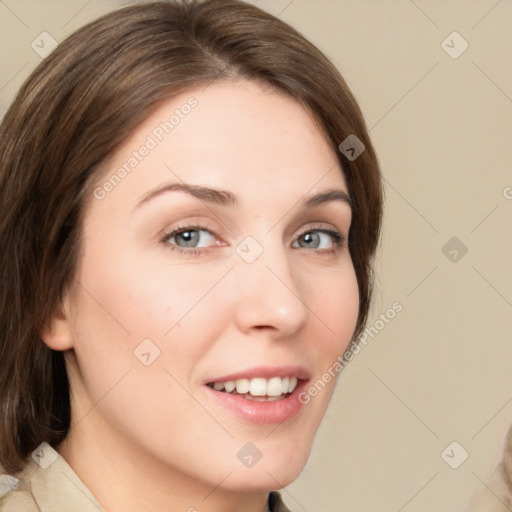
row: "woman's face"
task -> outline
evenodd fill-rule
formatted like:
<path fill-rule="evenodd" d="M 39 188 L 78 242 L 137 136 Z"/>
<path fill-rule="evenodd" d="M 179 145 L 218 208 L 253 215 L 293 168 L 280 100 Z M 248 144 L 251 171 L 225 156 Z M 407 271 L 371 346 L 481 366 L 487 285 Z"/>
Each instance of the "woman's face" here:
<path fill-rule="evenodd" d="M 100 451 L 115 460 L 139 464 L 156 474 L 181 475 L 226 489 L 267 490 L 279 488 L 295 480 L 308 458 L 313 438 L 334 389 L 334 378 L 321 380 L 322 374 L 331 371 L 351 340 L 358 314 L 359 293 L 347 242 L 352 210 L 343 196 L 349 193 L 337 157 L 304 109 L 296 102 L 252 81 L 240 81 L 193 89 L 160 106 L 135 132 L 111 158 L 89 201 L 84 220 L 82 251 L 74 288 L 67 303 L 66 336 L 44 338 L 55 349 L 65 350 L 72 387 L 73 418 L 69 439 L 80 440 L 84 458 Z M 312 197 L 333 190 L 339 191 L 308 202 Z M 316 383 L 318 391 L 311 397 L 306 391 Z"/>

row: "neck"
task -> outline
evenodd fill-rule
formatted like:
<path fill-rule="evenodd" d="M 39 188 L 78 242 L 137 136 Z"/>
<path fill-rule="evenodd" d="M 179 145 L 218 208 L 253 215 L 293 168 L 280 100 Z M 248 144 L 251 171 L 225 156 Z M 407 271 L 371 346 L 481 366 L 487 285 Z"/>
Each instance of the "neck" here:
<path fill-rule="evenodd" d="M 84 438 L 75 430 L 70 432 L 66 440 L 56 447 L 57 452 L 61 455 L 89 489 L 104 509 L 109 512 L 123 512 L 130 510 L 161 512 L 264 512 L 268 496 L 267 492 L 243 492 L 224 489 L 220 486 L 228 481 L 230 475 L 216 475 L 217 485 L 197 480 L 159 462 L 148 460 L 148 455 L 137 454 L 131 445 L 129 453 L 121 449 L 121 444 L 109 442 L 105 437 L 101 440 Z"/>

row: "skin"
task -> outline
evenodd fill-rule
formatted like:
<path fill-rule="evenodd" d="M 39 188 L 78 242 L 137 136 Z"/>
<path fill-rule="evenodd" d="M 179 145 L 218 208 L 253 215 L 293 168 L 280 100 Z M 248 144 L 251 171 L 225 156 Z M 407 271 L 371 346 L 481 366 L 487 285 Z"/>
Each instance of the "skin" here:
<path fill-rule="evenodd" d="M 163 104 L 139 127 L 106 164 L 102 185 L 146 140 L 156 126 L 193 95 L 199 103 L 104 199 L 89 198 L 84 219 L 82 251 L 73 285 L 43 339 L 51 349 L 64 351 L 71 385 L 72 421 L 68 438 L 56 448 L 108 512 L 135 510 L 222 512 L 230 511 L 263 512 L 269 491 L 279 489 L 293 481 L 305 466 L 315 434 L 333 392 L 334 379 L 294 417 L 278 425 L 260 425 L 241 419 L 209 397 L 203 386 L 205 378 L 225 375 L 256 366 L 302 365 L 310 371 L 312 385 L 347 348 L 357 322 L 359 290 L 347 243 L 334 252 L 335 240 L 320 229 L 335 229 L 348 238 L 352 209 L 343 201 L 333 201 L 308 209 L 300 209 L 299 200 L 332 187 L 348 192 L 337 156 L 305 109 L 295 101 L 257 82 L 242 80 L 193 89 Z M 240 196 L 240 207 L 213 205 L 180 191 L 162 194 L 135 209 L 143 194 L 160 185 L 180 181 L 228 190 Z M 170 245 L 183 248 L 183 238 L 162 241 L 165 231 L 186 223 L 206 225 L 209 231 L 199 231 L 198 256 L 171 250 Z M 264 250 L 250 265 L 234 251 L 246 236 L 252 236 Z M 160 356 L 147 367 L 133 354 L 143 339 L 150 339 L 160 350 Z M 235 455 L 249 441 L 263 454 L 260 461 L 249 469 Z M 308 245 L 301 234 L 307 232 L 319 235 Z"/>

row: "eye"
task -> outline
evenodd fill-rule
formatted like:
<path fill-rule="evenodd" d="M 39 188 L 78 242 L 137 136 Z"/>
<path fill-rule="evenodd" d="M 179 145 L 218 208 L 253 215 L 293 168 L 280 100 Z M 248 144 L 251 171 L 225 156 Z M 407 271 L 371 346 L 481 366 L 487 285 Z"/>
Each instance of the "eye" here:
<path fill-rule="evenodd" d="M 345 240 L 343 235 L 338 231 L 333 229 L 319 228 L 309 228 L 308 231 L 303 232 L 297 239 L 297 243 L 302 244 L 299 247 L 307 248 L 316 250 L 319 252 L 334 252 L 343 246 Z M 292 246 L 297 247 L 297 244 Z"/>
<path fill-rule="evenodd" d="M 163 240 L 165 242 L 177 246 L 177 248 L 201 248 L 209 246 L 207 245 L 212 245 L 211 242 L 216 240 L 215 236 L 208 230 L 201 226 L 187 226 L 183 227 L 179 227 L 166 234 Z"/>
<path fill-rule="evenodd" d="M 199 256 L 208 252 L 210 247 L 215 246 L 222 246 L 226 245 L 210 230 L 209 226 L 203 225 L 181 225 L 164 234 L 161 242 L 165 248 L 175 251 L 186 256 Z M 343 234 L 335 229 L 322 226 L 309 226 L 308 230 L 303 232 L 296 237 L 292 246 L 295 248 L 304 248 L 312 250 L 314 253 L 327 256 L 337 253 L 342 247 L 346 246 L 346 240 Z"/>

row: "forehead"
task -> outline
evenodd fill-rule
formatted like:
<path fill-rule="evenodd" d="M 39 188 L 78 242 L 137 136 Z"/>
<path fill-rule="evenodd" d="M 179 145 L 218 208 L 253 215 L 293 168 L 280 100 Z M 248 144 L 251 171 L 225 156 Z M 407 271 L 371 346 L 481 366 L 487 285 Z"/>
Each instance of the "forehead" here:
<path fill-rule="evenodd" d="M 106 200 L 115 198 L 128 206 L 134 205 L 143 193 L 159 183 L 183 180 L 190 183 L 233 190 L 247 206 L 260 203 L 266 199 L 289 201 L 315 189 L 336 186 L 346 191 L 346 185 L 336 152 L 315 123 L 309 112 L 296 101 L 273 89 L 252 81 L 242 80 L 237 82 L 215 83 L 187 91 L 161 104 L 132 134 L 103 167 L 99 185 L 111 183 Z"/>

